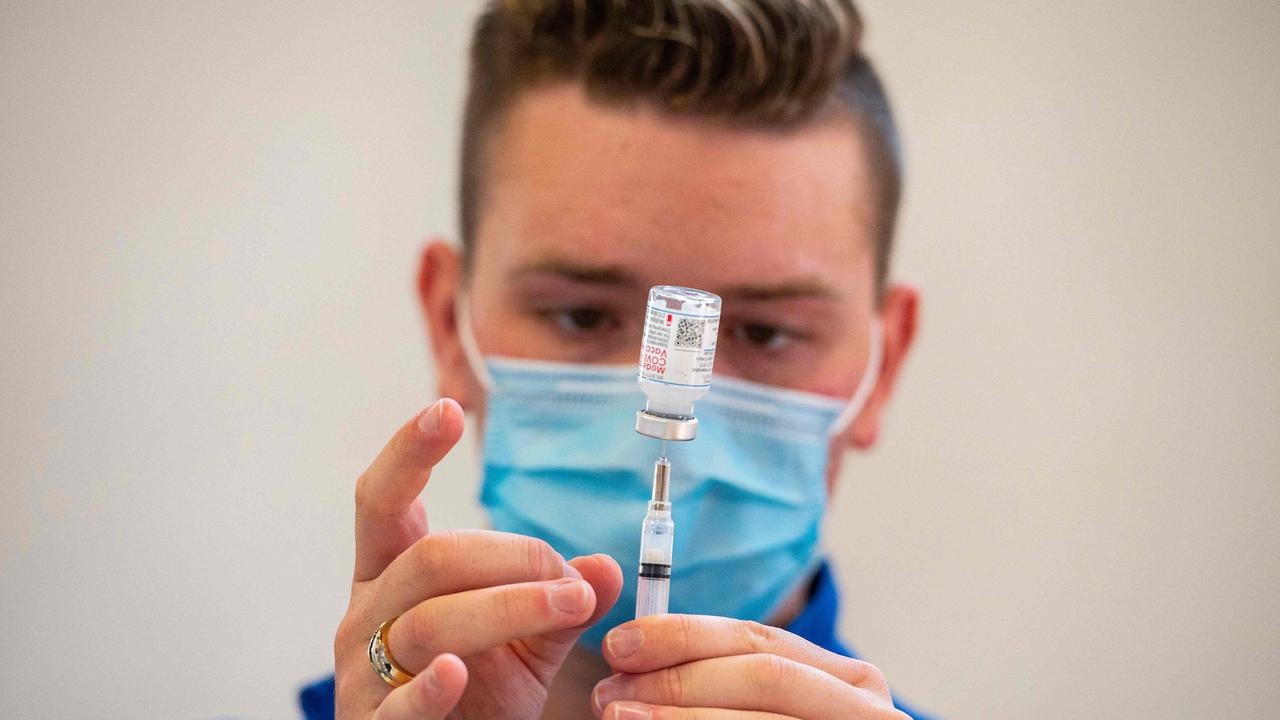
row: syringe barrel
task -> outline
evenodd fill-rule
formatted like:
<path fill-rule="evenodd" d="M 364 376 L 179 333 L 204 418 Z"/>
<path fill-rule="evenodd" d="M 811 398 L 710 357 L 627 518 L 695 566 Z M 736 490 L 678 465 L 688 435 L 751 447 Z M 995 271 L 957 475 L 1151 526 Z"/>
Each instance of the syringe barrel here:
<path fill-rule="evenodd" d="M 668 503 L 652 502 L 642 527 L 641 547 L 637 595 L 636 617 L 640 617 L 667 612 L 674 536 L 674 525 Z"/>
<path fill-rule="evenodd" d="M 666 613 L 668 609 L 670 578 L 664 579 L 647 578 L 642 576 L 638 580 L 636 615 L 637 618 Z"/>

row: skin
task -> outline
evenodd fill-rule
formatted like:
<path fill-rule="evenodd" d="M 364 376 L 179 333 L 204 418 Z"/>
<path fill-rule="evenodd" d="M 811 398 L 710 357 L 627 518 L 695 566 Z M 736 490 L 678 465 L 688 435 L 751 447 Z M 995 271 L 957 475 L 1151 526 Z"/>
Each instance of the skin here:
<path fill-rule="evenodd" d="M 592 103 L 573 85 L 527 91 L 492 136 L 486 188 L 469 274 L 452 246 L 436 239 L 423 251 L 419 289 L 443 399 L 402 426 L 356 485 L 356 565 L 350 606 L 335 639 L 339 718 L 580 718 L 589 711 L 600 718 L 903 718 L 892 706 L 884 676 L 872 665 L 830 653 L 776 627 L 717 617 L 666 615 L 634 620 L 610 631 L 599 656 L 574 647 L 577 636 L 616 602 L 623 576 L 616 562 L 604 555 L 563 559 L 541 540 L 488 531 L 429 533 L 420 494 L 433 468 L 461 436 L 465 409 L 483 424 L 486 394 L 462 354 L 457 317 L 459 295 L 468 294 L 475 337 L 482 354 L 572 362 L 634 363 L 647 288 L 660 283 L 715 291 L 725 299 L 715 373 L 837 397 L 851 396 L 867 366 L 873 317 L 884 326 L 884 359 L 875 390 L 851 428 L 832 441 L 829 489 L 847 448 L 866 449 L 875 443 L 888 401 L 915 334 L 918 293 L 900 284 L 875 293 L 869 167 L 850 118 L 838 112 L 788 132 L 746 131 L 695 119 L 674 119 L 643 108 L 609 108 Z M 397 618 L 387 637 L 398 663 L 418 677 L 393 691 L 369 669 L 365 648 L 374 630 L 387 618 Z M 805 602 L 799 591 L 773 624 L 784 624 Z"/>

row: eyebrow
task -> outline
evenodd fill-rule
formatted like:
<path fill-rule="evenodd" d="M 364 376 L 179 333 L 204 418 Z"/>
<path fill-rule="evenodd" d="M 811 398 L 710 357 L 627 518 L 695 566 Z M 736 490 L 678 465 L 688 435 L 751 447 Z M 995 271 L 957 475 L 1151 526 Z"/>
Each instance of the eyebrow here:
<path fill-rule="evenodd" d="M 808 277 L 773 284 L 749 285 L 738 285 L 727 288 L 721 293 L 724 297 L 746 301 L 769 301 L 799 299 L 834 299 L 838 294 L 826 284 L 814 277 Z"/>
<path fill-rule="evenodd" d="M 634 274 L 619 266 L 613 265 L 590 265 L 562 258 L 551 258 L 531 262 L 518 267 L 511 274 L 512 280 L 530 275 L 549 274 L 585 284 L 631 288 L 639 288 L 642 284 Z M 771 284 L 741 284 L 728 287 L 719 293 L 722 297 L 744 301 L 770 301 L 800 299 L 834 299 L 839 295 L 828 285 L 815 277 L 804 277 Z"/>
<path fill-rule="evenodd" d="M 596 266 L 579 263 L 564 259 L 553 258 L 533 262 L 519 267 L 511 273 L 511 278 L 516 279 L 524 276 L 538 274 L 552 274 L 574 281 L 591 284 L 633 287 L 639 287 L 640 282 L 633 274 L 618 266 Z"/>

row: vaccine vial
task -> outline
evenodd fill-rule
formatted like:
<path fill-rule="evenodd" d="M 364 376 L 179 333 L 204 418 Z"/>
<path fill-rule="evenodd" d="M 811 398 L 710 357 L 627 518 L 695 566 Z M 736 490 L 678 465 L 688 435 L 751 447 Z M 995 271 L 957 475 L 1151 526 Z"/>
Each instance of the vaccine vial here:
<path fill-rule="evenodd" d="M 656 286 L 649 291 L 641 353 L 637 375 L 640 388 L 646 397 L 646 408 L 637 414 L 636 430 L 642 434 L 665 440 L 691 440 L 696 433 L 695 402 L 709 393 L 722 305 L 721 297 L 708 292 L 677 286 Z"/>

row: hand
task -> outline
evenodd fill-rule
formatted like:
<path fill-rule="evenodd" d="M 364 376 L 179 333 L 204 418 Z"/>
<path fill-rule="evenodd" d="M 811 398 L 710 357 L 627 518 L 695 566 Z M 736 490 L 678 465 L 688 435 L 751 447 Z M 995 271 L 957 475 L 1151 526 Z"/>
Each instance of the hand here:
<path fill-rule="evenodd" d="M 755 623 L 717 617 L 688 615 L 654 615 L 628 622 L 612 630 L 606 637 L 604 657 L 617 674 L 597 684 L 591 699 L 596 717 L 608 720 L 781 720 L 788 718 L 808 720 L 874 720 L 908 717 L 895 709 L 883 674 L 871 664 L 834 654 L 783 630 Z"/>
<path fill-rule="evenodd" d="M 426 511 L 418 497 L 434 467 L 460 438 L 464 422 L 461 408 L 451 400 L 441 400 L 401 427 L 356 485 L 356 557 L 350 604 L 334 639 L 337 717 L 346 720 L 432 720 L 443 717 L 536 719 L 541 713 L 550 683 L 579 634 L 613 605 L 621 588 L 621 570 L 608 556 L 580 557 L 568 562 L 541 540 L 505 533 L 478 531 L 427 533 Z M 370 667 L 366 647 L 380 623 L 397 617 L 386 639 L 396 661 L 416 678 L 393 691 Z"/>

